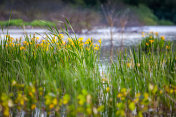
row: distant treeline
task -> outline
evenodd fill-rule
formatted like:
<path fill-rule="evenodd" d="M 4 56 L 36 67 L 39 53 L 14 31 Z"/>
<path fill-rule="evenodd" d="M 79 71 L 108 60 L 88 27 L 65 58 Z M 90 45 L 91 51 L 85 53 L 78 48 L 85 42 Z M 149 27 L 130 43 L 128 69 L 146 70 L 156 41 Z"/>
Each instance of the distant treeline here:
<path fill-rule="evenodd" d="M 37 2 L 42 2 L 46 1 L 51 2 L 59 2 L 71 4 L 75 5 L 79 5 L 85 7 L 97 7 L 97 9 L 100 5 L 101 4 L 105 4 L 109 1 L 113 1 L 115 4 L 119 2 L 122 2 L 126 4 L 132 5 L 136 5 L 143 4 L 147 6 L 153 10 L 155 15 L 160 19 L 166 20 L 170 20 L 176 23 L 176 0 L 0 0 L 0 5 L 9 5 L 13 7 L 17 6 L 22 7 L 28 6 L 32 5 Z"/>

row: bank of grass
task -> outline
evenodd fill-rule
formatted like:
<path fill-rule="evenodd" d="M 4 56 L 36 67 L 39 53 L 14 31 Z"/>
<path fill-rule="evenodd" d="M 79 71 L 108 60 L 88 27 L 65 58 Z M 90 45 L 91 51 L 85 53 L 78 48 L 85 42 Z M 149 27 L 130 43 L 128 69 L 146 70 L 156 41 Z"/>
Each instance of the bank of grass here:
<path fill-rule="evenodd" d="M 51 26 L 53 26 L 51 27 L 56 26 L 56 24 L 52 22 L 43 20 L 35 20 L 31 22 L 26 22 L 21 19 L 9 19 L 11 20 L 4 21 L 0 21 L 0 26 L 2 27 L 15 26 L 19 27 L 23 26 L 27 26 L 40 27 L 44 27 Z"/>
<path fill-rule="evenodd" d="M 158 19 L 157 15 L 156 17 L 155 15 L 151 9 L 146 6 L 142 4 L 140 4 L 136 7 L 131 7 L 133 11 L 134 10 L 136 14 L 139 18 L 142 23 L 144 23 L 144 25 L 174 25 L 174 23 L 168 20 L 161 19 L 163 20 Z"/>
<path fill-rule="evenodd" d="M 101 39 L 98 45 L 94 43 L 91 39 L 84 40 L 84 38 L 70 37 L 67 31 L 65 33 L 68 37 L 65 42 L 63 35 L 56 29 L 51 29 L 51 34 L 39 42 L 39 38 L 34 35 L 33 37 L 26 36 L 24 41 L 19 39 L 15 39 L 8 34 L 0 44 L 0 72 L 0 115 L 7 116 L 20 114 L 20 112 L 25 111 L 25 116 L 34 116 L 38 112 L 44 114 L 58 116 L 107 116 L 111 117 L 118 116 L 153 116 L 158 115 L 167 116 L 169 113 L 172 117 L 176 115 L 176 96 L 175 98 L 176 90 L 175 72 L 176 70 L 176 53 L 171 49 L 165 48 L 161 53 L 157 50 L 152 51 L 143 50 L 143 46 L 139 46 L 136 52 L 134 49 L 130 50 L 130 54 L 123 52 L 118 52 L 117 61 L 111 64 L 107 64 L 106 69 L 101 75 L 99 65 L 99 57 L 101 46 Z M 150 34 L 145 36 L 145 40 L 150 39 Z M 152 50 L 154 46 L 150 46 Z M 165 40 L 164 43 L 168 43 Z"/>

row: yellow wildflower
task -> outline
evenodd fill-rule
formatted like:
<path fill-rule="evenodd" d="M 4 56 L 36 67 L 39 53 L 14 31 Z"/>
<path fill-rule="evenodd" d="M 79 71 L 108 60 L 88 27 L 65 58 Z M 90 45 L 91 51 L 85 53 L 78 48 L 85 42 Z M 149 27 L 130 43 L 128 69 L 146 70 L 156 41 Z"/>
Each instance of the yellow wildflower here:
<path fill-rule="evenodd" d="M 85 41 L 91 42 L 91 39 L 89 38 Z"/>
<path fill-rule="evenodd" d="M 95 50 L 99 50 L 99 47 L 96 46 L 94 49 Z"/>
<path fill-rule="evenodd" d="M 83 41 L 83 37 L 81 37 L 77 39 L 80 41 Z"/>
<path fill-rule="evenodd" d="M 120 93 L 116 96 L 119 98 L 123 97 L 122 96 L 122 93 Z"/>
<path fill-rule="evenodd" d="M 107 86 L 106 91 L 109 92 L 110 90 L 109 86 L 108 88 Z"/>
<path fill-rule="evenodd" d="M 86 110 L 89 116 L 90 115 L 92 114 L 92 109 L 90 107 L 86 109 Z"/>
<path fill-rule="evenodd" d="M 22 46 L 21 48 L 20 46 L 20 50 L 25 50 L 26 48 Z"/>
<path fill-rule="evenodd" d="M 23 107 L 24 103 L 24 100 L 22 100 L 24 99 L 20 100 L 20 103 Z"/>
<path fill-rule="evenodd" d="M 164 91 L 160 90 L 160 94 L 164 93 L 162 92 Z"/>
<path fill-rule="evenodd" d="M 6 38 L 9 38 L 10 36 L 11 35 L 6 35 Z"/>
<path fill-rule="evenodd" d="M 134 103 L 138 103 L 139 101 L 139 97 L 135 98 L 133 101 Z"/>
<path fill-rule="evenodd" d="M 165 37 L 163 36 L 161 36 L 161 40 L 165 40 Z"/>
<path fill-rule="evenodd" d="M 153 43 L 155 41 L 153 40 L 149 40 L 150 43 Z"/>
<path fill-rule="evenodd" d="M 57 99 L 56 98 L 53 100 L 53 104 L 56 105 L 57 105 Z"/>
<path fill-rule="evenodd" d="M 100 43 L 101 45 L 101 39 L 97 41 Z"/>
<path fill-rule="evenodd" d="M 149 94 L 145 92 L 144 94 L 144 98 L 147 99 L 149 98 Z"/>
<path fill-rule="evenodd" d="M 49 107 L 51 109 L 55 106 L 52 104 L 50 104 Z"/>
<path fill-rule="evenodd" d="M 46 41 L 47 40 L 42 40 L 42 43 L 45 43 Z"/>
<path fill-rule="evenodd" d="M 3 114 L 5 115 L 3 116 L 9 117 L 9 109 L 5 109 Z"/>
<path fill-rule="evenodd" d="M 62 34 L 57 35 L 62 39 L 63 37 L 64 39 L 64 35 Z"/>
<path fill-rule="evenodd" d="M 39 40 L 39 37 L 36 37 L 37 40 Z"/>
<path fill-rule="evenodd" d="M 86 40 L 85 44 L 89 44 L 88 40 L 87 42 Z"/>
<path fill-rule="evenodd" d="M 136 108 L 135 105 L 134 101 L 133 103 L 132 101 L 129 105 L 129 109 L 132 111 Z"/>
<path fill-rule="evenodd" d="M 34 104 L 33 105 L 32 103 L 31 108 L 33 111 L 36 107 L 36 105 Z"/>
<path fill-rule="evenodd" d="M 136 93 L 135 97 L 140 97 L 141 94 L 140 93 Z"/>
<path fill-rule="evenodd" d="M 149 46 L 149 43 L 146 43 L 146 46 Z"/>
<path fill-rule="evenodd" d="M 131 67 L 131 63 L 127 63 L 127 67 L 130 68 Z"/>
<path fill-rule="evenodd" d="M 68 103 L 70 99 L 70 97 L 67 93 L 63 98 L 63 104 L 68 104 Z"/>
<path fill-rule="evenodd" d="M 166 49 L 170 49 L 170 47 L 168 46 L 166 46 Z"/>

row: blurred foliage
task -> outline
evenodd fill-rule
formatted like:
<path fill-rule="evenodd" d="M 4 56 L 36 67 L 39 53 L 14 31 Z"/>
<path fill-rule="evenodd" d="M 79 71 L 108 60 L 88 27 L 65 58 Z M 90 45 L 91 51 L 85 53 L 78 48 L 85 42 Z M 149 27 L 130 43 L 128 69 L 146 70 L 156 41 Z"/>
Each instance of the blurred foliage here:
<path fill-rule="evenodd" d="M 141 4 L 137 7 L 132 7 L 132 9 L 134 9 L 137 14 L 142 22 L 144 22 L 144 24 L 151 25 L 157 25 L 158 19 L 149 8 L 142 4 Z"/>
<path fill-rule="evenodd" d="M 10 19 L 12 20 L 4 21 L 0 21 L 0 26 L 4 27 L 13 26 L 33 26 L 37 27 L 35 26 L 40 27 L 51 26 L 55 26 L 55 23 L 49 21 L 41 20 L 35 20 L 31 22 L 25 22 L 21 19 Z"/>
<path fill-rule="evenodd" d="M 175 4 L 176 6 L 176 0 L 142 0 L 42 0 L 42 2 L 51 2 L 64 3 L 76 5 L 86 7 L 99 7 L 101 3 L 102 4 L 105 4 L 110 1 L 112 1 L 116 4 L 123 2 L 123 3 L 131 5 L 139 6 L 141 4 L 143 4 L 150 8 L 158 18 L 162 20 L 162 22 L 166 20 L 169 20 L 175 23 L 176 23 L 176 9 Z M 0 3 L 1 7 L 2 5 L 6 5 L 13 6 L 10 8 L 19 7 L 24 8 L 25 6 L 27 7 L 34 4 L 35 3 L 41 3 L 41 1 L 39 0 L 1 0 Z M 147 20 L 149 20 L 148 18 Z M 153 22 L 152 20 L 151 22 Z"/>

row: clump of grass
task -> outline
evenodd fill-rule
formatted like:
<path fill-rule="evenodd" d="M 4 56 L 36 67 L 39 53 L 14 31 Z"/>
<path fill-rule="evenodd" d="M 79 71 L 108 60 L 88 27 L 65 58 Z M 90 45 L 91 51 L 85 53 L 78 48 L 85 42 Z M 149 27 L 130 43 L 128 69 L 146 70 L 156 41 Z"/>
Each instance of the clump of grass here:
<path fill-rule="evenodd" d="M 166 20 L 160 20 L 159 23 L 159 25 L 174 25 L 174 23 L 170 21 Z"/>
<path fill-rule="evenodd" d="M 143 4 L 139 4 L 137 7 L 132 7 L 132 11 L 133 9 L 136 13 L 141 22 L 145 24 L 143 25 L 173 25 L 174 23 L 168 20 L 158 19 L 157 15 L 156 17 L 152 10 Z"/>
<path fill-rule="evenodd" d="M 99 44 L 95 44 L 92 39 L 85 40 L 82 38 L 72 37 L 68 34 L 66 26 L 66 31 L 62 31 L 69 37 L 65 40 L 64 35 L 59 32 L 57 28 L 54 29 L 50 28 L 51 33 L 47 35 L 40 41 L 35 35 L 31 36 L 26 36 L 24 41 L 21 39 L 15 39 L 9 35 L 6 35 L 5 39 L 1 40 L 0 47 L 0 72 L 0 114 L 4 116 L 10 116 L 10 114 L 17 115 L 24 111 L 30 115 L 27 116 L 33 116 L 39 109 L 41 114 L 47 112 L 47 115 L 64 116 L 147 116 L 162 115 L 164 116 L 170 114 L 174 116 L 176 107 L 175 106 L 176 102 L 175 98 L 176 90 L 176 82 L 174 78 L 176 77 L 176 57 L 171 45 L 170 51 L 161 51 L 160 54 L 158 48 L 156 53 L 149 54 L 140 47 L 135 50 L 129 50 L 130 54 L 119 52 L 119 55 L 116 61 L 106 66 L 106 70 L 100 75 L 99 66 L 99 51 L 101 48 L 101 40 L 99 40 Z M 149 37 L 143 40 L 148 41 Z M 150 49 L 153 49 L 152 44 Z"/>
<path fill-rule="evenodd" d="M 142 4 L 138 4 L 140 5 L 137 7 L 135 7 L 131 8 L 135 11 L 139 18 L 141 22 L 142 22 L 146 25 L 157 25 L 158 23 L 158 19 L 153 13 L 151 9 L 150 9 L 146 6 Z"/>
<path fill-rule="evenodd" d="M 150 32 L 149 34 L 145 34 L 143 33 L 142 35 L 143 39 L 141 43 L 141 46 L 142 50 L 147 51 L 145 52 L 150 52 L 150 53 L 154 51 L 155 52 L 160 51 L 158 52 L 165 51 L 169 51 L 172 47 L 171 48 L 172 44 L 170 41 L 166 41 L 165 38 L 165 36 L 159 36 L 157 31 L 155 34 L 154 32 Z"/>
<path fill-rule="evenodd" d="M 56 26 L 56 24 L 52 22 L 43 20 L 35 20 L 31 22 L 26 22 L 21 19 L 11 19 L 8 21 L 0 21 L 0 23 L 1 27 L 16 26 L 28 26 L 39 27 L 43 27 L 52 26 L 50 27 Z"/>
<path fill-rule="evenodd" d="M 0 25 L 4 27 L 11 26 L 21 26 L 25 23 L 24 22 L 22 19 L 11 19 L 13 20 L 5 21 L 0 21 Z"/>
<path fill-rule="evenodd" d="M 39 20 L 35 20 L 30 23 L 29 24 L 29 25 L 34 26 L 39 26 L 43 27 L 50 26 L 55 26 L 55 23 L 47 21 Z"/>

